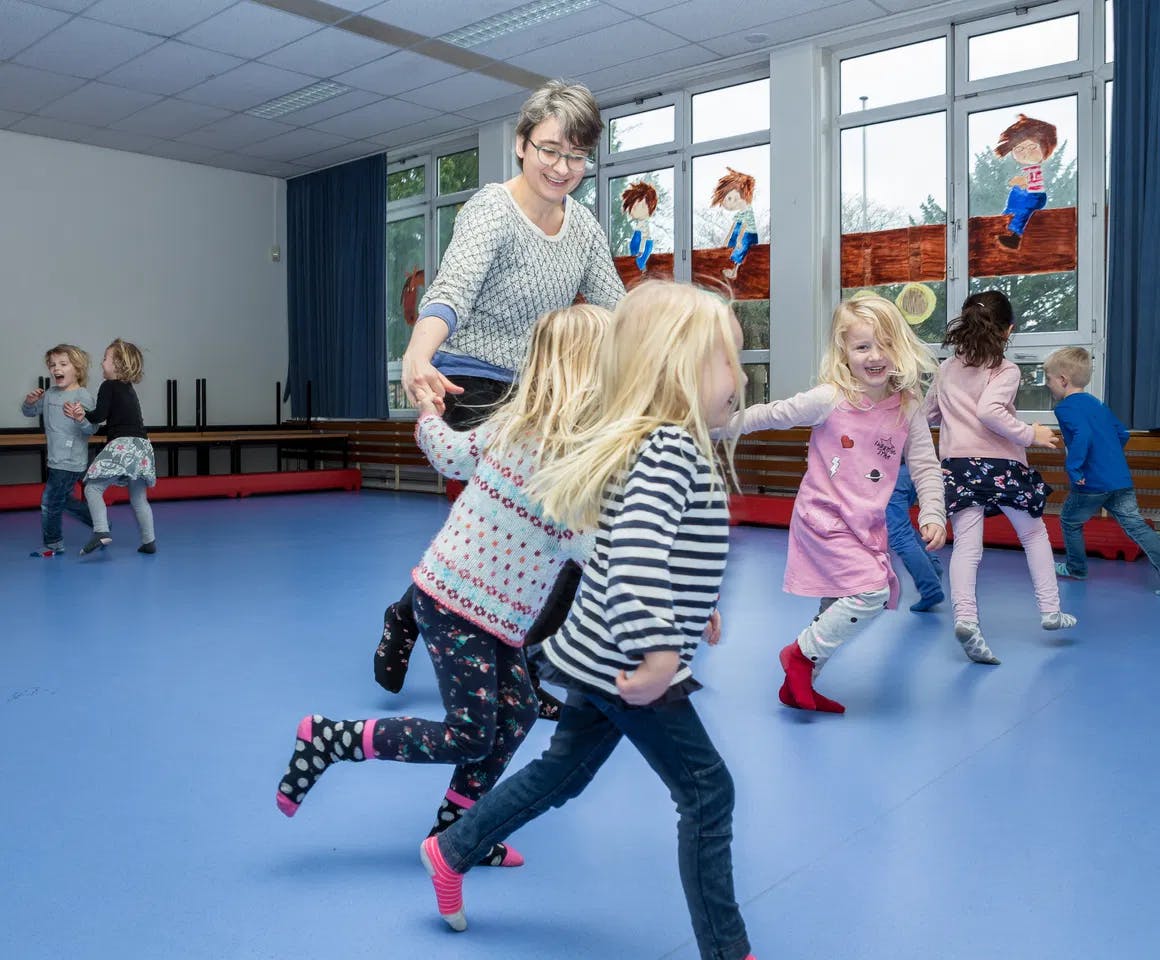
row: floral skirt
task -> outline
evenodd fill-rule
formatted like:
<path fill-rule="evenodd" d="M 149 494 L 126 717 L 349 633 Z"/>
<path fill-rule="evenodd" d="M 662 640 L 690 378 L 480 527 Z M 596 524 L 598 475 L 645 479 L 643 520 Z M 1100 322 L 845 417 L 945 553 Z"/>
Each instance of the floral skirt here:
<path fill-rule="evenodd" d="M 126 486 L 130 480 L 144 480 L 149 488 L 156 484 L 155 460 L 152 446 L 148 438 L 132 437 L 122 437 L 108 442 L 89 466 L 84 480 L 111 480 L 114 485 Z"/>
<path fill-rule="evenodd" d="M 1014 460 L 982 458 L 951 458 L 942 460 L 942 466 L 947 514 L 951 515 L 968 507 L 982 506 L 986 516 L 995 516 L 1005 506 L 1024 511 L 1033 517 L 1041 517 L 1052 489 L 1036 470 Z"/>

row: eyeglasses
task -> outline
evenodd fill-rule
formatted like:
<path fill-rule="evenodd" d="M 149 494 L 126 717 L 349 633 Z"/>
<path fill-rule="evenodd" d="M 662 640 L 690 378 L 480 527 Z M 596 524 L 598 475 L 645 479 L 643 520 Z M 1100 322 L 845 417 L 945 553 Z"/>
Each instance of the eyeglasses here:
<path fill-rule="evenodd" d="M 527 141 L 536 151 L 540 162 L 546 166 L 553 167 L 563 158 L 569 171 L 580 172 L 590 168 L 593 164 L 592 160 L 587 154 L 565 153 L 553 147 L 539 145 L 529 139 Z"/>

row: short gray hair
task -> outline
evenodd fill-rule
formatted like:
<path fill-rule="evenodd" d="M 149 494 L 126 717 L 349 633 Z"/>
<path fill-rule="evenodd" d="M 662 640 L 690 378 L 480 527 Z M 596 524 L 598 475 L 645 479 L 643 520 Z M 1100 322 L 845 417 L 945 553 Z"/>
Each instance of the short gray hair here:
<path fill-rule="evenodd" d="M 550 117 L 555 117 L 561 124 L 564 136 L 573 145 L 590 152 L 598 145 L 602 131 L 602 123 L 598 104 L 587 87 L 557 79 L 550 81 L 533 93 L 523 104 L 516 125 L 516 138 L 526 142 L 532 131 L 537 125 Z"/>

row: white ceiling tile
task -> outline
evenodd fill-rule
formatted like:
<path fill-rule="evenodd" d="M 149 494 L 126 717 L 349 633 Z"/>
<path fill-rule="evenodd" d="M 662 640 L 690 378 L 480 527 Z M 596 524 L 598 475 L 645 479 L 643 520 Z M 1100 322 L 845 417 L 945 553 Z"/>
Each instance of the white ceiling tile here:
<path fill-rule="evenodd" d="M 188 162 L 210 164 L 217 157 L 222 155 L 222 151 L 217 149 L 179 141 L 162 140 L 149 153 L 156 156 Z"/>
<path fill-rule="evenodd" d="M 284 115 L 278 118 L 280 122 L 302 126 L 312 125 L 320 121 L 381 100 L 383 98 L 377 94 L 359 90 L 351 90 L 349 92 Z"/>
<path fill-rule="evenodd" d="M 216 107 L 173 99 L 165 99 L 136 113 L 110 125 L 116 129 L 154 137 L 170 139 L 178 137 L 214 122 L 230 116 L 230 112 Z"/>
<path fill-rule="evenodd" d="M 159 101 L 159 96 L 97 82 L 92 82 L 60 98 L 39 111 L 42 116 L 100 126 L 106 126 Z"/>
<path fill-rule="evenodd" d="M 490 42 L 471 48 L 474 52 L 500 60 L 507 60 L 519 54 L 563 41 L 578 41 L 594 31 L 629 19 L 631 15 L 602 3 L 569 15 L 508 34 Z"/>
<path fill-rule="evenodd" d="M 34 112 L 45 104 L 83 85 L 85 81 L 77 78 L 25 67 L 9 63 L 0 63 L 0 108 L 29 113 Z"/>
<path fill-rule="evenodd" d="M 12 125 L 9 129 L 33 135 L 57 139 L 75 141 L 82 141 L 97 129 L 89 125 L 36 116 L 30 116 Z"/>
<path fill-rule="evenodd" d="M 245 58 L 257 58 L 322 28 L 316 22 L 252 3 L 241 3 L 214 16 L 180 35 L 181 40 L 195 45 Z"/>
<path fill-rule="evenodd" d="M 526 4 L 528 0 L 423 0 L 388 0 L 364 11 L 364 15 L 392 25 L 434 37 Z"/>
<path fill-rule="evenodd" d="M 364 140 L 350 142 L 340 147 L 299 158 L 296 162 L 308 169 L 317 169 L 362 158 L 383 152 L 383 146 Z"/>
<path fill-rule="evenodd" d="M 298 128 L 259 143 L 237 148 L 237 152 L 251 156 L 280 161 L 291 161 L 309 154 L 346 145 L 349 141 L 345 138 L 314 129 Z"/>
<path fill-rule="evenodd" d="M 741 4 L 712 4 L 715 8 L 710 13 L 705 0 L 689 0 L 655 12 L 645 17 L 647 21 L 694 42 L 739 31 L 770 21 L 772 15 L 782 19 L 819 8 L 819 0 L 781 0 L 775 5 L 763 3 Z"/>
<path fill-rule="evenodd" d="M 8 59 L 42 38 L 69 19 L 68 14 L 17 0 L 0 0 L 0 22 L 3 26 L 0 30 L 0 59 Z"/>
<path fill-rule="evenodd" d="M 314 128 L 354 139 L 367 139 L 402 126 L 436 116 L 437 112 L 424 107 L 389 98 L 375 103 L 317 123 Z"/>
<path fill-rule="evenodd" d="M 94 78 L 139 55 L 159 43 L 159 38 L 120 27 L 81 18 L 74 18 L 14 58 L 13 62 L 81 77 Z"/>
<path fill-rule="evenodd" d="M 99 0 L 85 11 L 86 17 L 167 37 L 171 37 L 201 22 L 233 4 L 237 0 L 186 0 L 162 2 L 144 2 L 140 0 Z"/>
<path fill-rule="evenodd" d="M 843 2 L 815 9 L 809 12 L 756 25 L 736 33 L 703 41 L 702 45 L 723 56 L 729 56 L 761 49 L 744 40 L 747 34 L 762 33 L 769 35 L 768 46 L 801 39 L 884 16 L 882 9 L 868 0 L 847 0 Z"/>
<path fill-rule="evenodd" d="M 571 41 L 556 44 L 512 58 L 508 61 L 525 69 L 553 76 L 565 76 L 615 65 L 634 58 L 647 56 L 685 45 L 684 39 L 641 20 L 631 20 L 590 33 L 582 43 Z"/>
<path fill-rule="evenodd" d="M 412 90 L 400 95 L 400 99 L 443 111 L 455 111 L 463 107 L 475 105 L 503 96 L 517 94 L 523 89 L 518 85 L 477 73 L 461 73 L 456 76 Z"/>
<path fill-rule="evenodd" d="M 238 58 L 171 40 L 168 40 L 103 76 L 102 81 L 152 93 L 171 95 L 189 88 L 230 70 L 243 62 Z"/>
<path fill-rule="evenodd" d="M 234 110 L 244 110 L 272 99 L 303 88 L 315 82 L 314 77 L 287 71 L 257 62 L 247 62 L 231 71 L 182 92 L 181 98 Z"/>
<path fill-rule="evenodd" d="M 586 85 L 598 96 L 603 91 L 611 91 L 624 84 L 652 77 L 658 77 L 670 71 L 682 69 L 718 60 L 718 54 L 700 45 L 690 44 L 684 47 L 647 57 L 636 59 L 589 73 L 582 73 L 577 76 L 578 80 Z"/>
<path fill-rule="evenodd" d="M 392 95 L 447 78 L 461 72 L 462 68 L 423 56 L 412 51 L 401 51 L 334 77 L 337 82 L 386 95 Z"/>
<path fill-rule="evenodd" d="M 237 114 L 182 135 L 179 139 L 184 142 L 194 143 L 216 149 L 233 151 L 290 131 L 291 127 L 274 121 L 242 114 Z"/>
<path fill-rule="evenodd" d="M 87 143 L 111 149 L 143 154 L 149 153 L 163 142 L 157 138 L 118 130 L 100 129 L 95 131 L 86 138 Z"/>
<path fill-rule="evenodd" d="M 372 7 L 381 5 L 382 0 L 328 0 L 331 6 L 335 6 L 356 13 L 364 11 Z"/>
<path fill-rule="evenodd" d="M 273 177 L 286 178 L 308 172 L 308 168 L 296 164 L 226 152 L 214 159 L 214 165 L 224 168 L 246 173 L 250 173 Z"/>
<path fill-rule="evenodd" d="M 877 6 L 881 7 L 890 12 L 896 12 L 911 11 L 923 8 L 937 5 L 940 0 L 875 0 Z"/>
<path fill-rule="evenodd" d="M 329 78 L 386 56 L 397 49 L 389 44 L 333 28 L 327 28 L 289 44 L 263 57 L 262 61 L 282 68 L 311 73 L 316 76 Z"/>
<path fill-rule="evenodd" d="M 527 96 L 526 91 L 519 94 L 501 98 L 476 105 L 462 108 L 454 112 L 479 122 L 484 122 L 502 118 L 516 118 Z"/>
<path fill-rule="evenodd" d="M 609 5 L 623 10 L 634 15 L 643 15 L 663 8 L 672 5 L 672 0 L 603 0 Z M 718 8 L 718 4 L 714 1 L 713 5 L 714 9 Z"/>
<path fill-rule="evenodd" d="M 390 148 L 396 148 L 448 133 L 472 129 L 477 125 L 470 119 L 454 114 L 444 114 L 429 120 L 399 128 L 374 138 L 375 142 Z"/>
<path fill-rule="evenodd" d="M 3 129 L 23 118 L 25 114 L 19 112 L 0 110 L 0 129 Z"/>
<path fill-rule="evenodd" d="M 91 6 L 94 0 L 28 0 L 37 5 L 71 13 L 78 13 Z"/>

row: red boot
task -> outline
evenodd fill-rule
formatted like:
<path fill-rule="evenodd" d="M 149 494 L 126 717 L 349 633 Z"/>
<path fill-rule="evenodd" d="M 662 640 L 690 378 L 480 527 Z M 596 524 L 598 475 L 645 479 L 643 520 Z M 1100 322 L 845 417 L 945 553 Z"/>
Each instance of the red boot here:
<path fill-rule="evenodd" d="M 779 694 L 781 701 L 789 706 L 807 710 L 816 710 L 817 706 L 811 680 L 812 680 L 813 663 L 803 654 L 796 640 L 780 650 L 779 660 L 786 674 L 786 678 Z"/>

